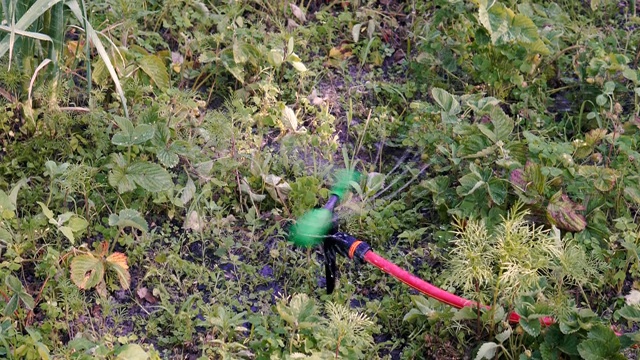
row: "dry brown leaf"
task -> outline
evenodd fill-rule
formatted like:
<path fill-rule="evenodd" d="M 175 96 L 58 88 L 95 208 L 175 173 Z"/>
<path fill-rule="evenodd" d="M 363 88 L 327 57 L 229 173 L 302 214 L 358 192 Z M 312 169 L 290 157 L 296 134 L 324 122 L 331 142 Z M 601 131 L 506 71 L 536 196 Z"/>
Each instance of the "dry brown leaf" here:
<path fill-rule="evenodd" d="M 294 4 L 289 4 L 293 14 L 299 21 L 303 23 L 306 21 L 306 17 L 303 11 L 299 7 Z"/>

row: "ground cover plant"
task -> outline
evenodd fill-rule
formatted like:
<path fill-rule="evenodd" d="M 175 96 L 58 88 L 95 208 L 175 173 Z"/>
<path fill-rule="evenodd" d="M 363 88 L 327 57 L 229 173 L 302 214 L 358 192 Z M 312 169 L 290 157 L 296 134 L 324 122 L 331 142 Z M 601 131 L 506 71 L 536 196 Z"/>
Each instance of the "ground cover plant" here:
<path fill-rule="evenodd" d="M 128 0 L 78 1 L 5 0 L 1 3 L 0 51 L 0 358 L 17 359 L 612 359 L 637 358 L 640 314 L 640 99 L 640 22 L 634 1 L 455 0 L 409 1 Z M 467 307 L 459 311 L 422 295 L 373 268 L 340 257 L 337 289 L 326 294 L 322 247 L 298 248 L 287 241 L 289 226 L 311 209 L 323 205 L 340 169 L 356 169 L 361 175 L 335 213 L 340 229 L 368 242 L 376 252 L 429 282 L 492 308 Z M 521 316 L 517 324 L 507 321 L 514 310 Z"/>

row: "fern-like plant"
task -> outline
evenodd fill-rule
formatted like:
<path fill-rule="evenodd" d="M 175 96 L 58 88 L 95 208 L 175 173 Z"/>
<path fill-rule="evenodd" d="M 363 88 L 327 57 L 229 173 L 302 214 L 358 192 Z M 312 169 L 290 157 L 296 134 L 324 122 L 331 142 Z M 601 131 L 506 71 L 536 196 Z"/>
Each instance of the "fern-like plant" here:
<path fill-rule="evenodd" d="M 467 295 L 473 294 L 478 301 L 487 300 L 484 291 L 492 292 L 492 303 L 494 304 L 500 300 L 511 302 L 520 294 L 540 289 L 541 281 L 549 276 L 552 269 L 558 264 L 563 248 L 560 238 L 550 231 L 527 220 L 529 212 L 518 202 L 491 232 L 483 221 L 472 219 L 465 224 L 458 222 L 454 232 L 456 236 L 452 241 L 453 248 L 446 274 L 448 283 L 461 289 Z"/>
<path fill-rule="evenodd" d="M 349 307 L 331 302 L 328 302 L 325 307 L 327 317 L 324 321 L 323 336 L 320 342 L 322 347 L 333 350 L 335 354 L 335 358 L 359 359 L 364 357 L 364 350 L 372 347 L 374 343 L 372 335 L 375 324 L 368 316 L 359 312 L 351 310 Z"/>

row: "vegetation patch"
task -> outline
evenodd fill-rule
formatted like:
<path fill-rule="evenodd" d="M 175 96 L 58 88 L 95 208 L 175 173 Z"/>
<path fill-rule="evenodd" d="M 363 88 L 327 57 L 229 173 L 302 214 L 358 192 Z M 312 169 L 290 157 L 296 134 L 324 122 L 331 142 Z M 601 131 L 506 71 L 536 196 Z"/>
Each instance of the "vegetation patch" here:
<path fill-rule="evenodd" d="M 327 1 L 110 0 L 100 1 L 9 0 L 1 2 L 0 65 L 0 358 L 15 359 L 471 359 L 637 359 L 640 313 L 640 78 L 636 2 L 543 0 Z M 457 309 L 425 296 L 374 267 L 338 255 L 335 269 L 324 268 L 332 253 L 323 248 L 325 238 L 298 238 L 297 245 L 288 240 L 303 226 L 317 226 L 314 235 L 336 230 L 367 242 L 376 253 L 434 285 L 481 305 Z M 320 210 L 338 189 L 341 200 L 334 212 Z M 340 177 L 343 169 L 356 171 L 362 176 Z"/>

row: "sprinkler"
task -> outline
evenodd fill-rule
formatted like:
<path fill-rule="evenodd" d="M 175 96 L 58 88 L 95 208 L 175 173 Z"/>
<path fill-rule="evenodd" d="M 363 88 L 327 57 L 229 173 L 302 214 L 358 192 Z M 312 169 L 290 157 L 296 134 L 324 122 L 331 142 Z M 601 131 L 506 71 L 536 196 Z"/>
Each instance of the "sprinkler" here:
<path fill-rule="evenodd" d="M 361 262 L 369 263 L 407 285 L 427 296 L 459 309 L 466 307 L 489 309 L 491 307 L 458 296 L 435 286 L 421 279 L 375 253 L 367 243 L 343 232 L 338 232 L 337 219 L 333 215 L 333 211 L 349 190 L 351 181 L 357 182 L 360 176 L 358 172 L 344 170 L 337 173 L 336 182 L 331 190 L 329 199 L 323 208 L 311 210 L 305 214 L 291 227 L 289 239 L 295 245 L 308 248 L 322 244 L 324 253 L 324 259 L 327 293 L 331 294 L 334 290 L 337 277 L 336 254 L 340 254 L 350 259 L 356 259 Z M 552 325 L 556 321 L 551 317 L 543 317 L 539 319 L 541 324 L 547 326 Z M 514 311 L 509 314 L 508 319 L 510 323 L 518 323 L 520 319 L 519 315 Z M 614 329 L 617 336 L 623 335 Z"/>
<path fill-rule="evenodd" d="M 290 229 L 289 240 L 297 246 L 308 248 L 322 245 L 324 253 L 324 261 L 327 293 L 331 294 L 334 290 L 337 277 L 336 255 L 339 254 L 348 258 L 371 264 L 405 284 L 417 290 L 427 296 L 459 309 L 467 306 L 477 308 L 489 309 L 491 307 L 458 296 L 435 286 L 419 278 L 377 254 L 372 249 L 367 243 L 343 232 L 338 232 L 337 219 L 334 219 L 333 212 L 336 206 L 343 200 L 350 187 L 350 182 L 359 180 L 359 173 L 344 170 L 338 173 L 335 185 L 331 190 L 329 199 L 324 207 L 312 210 L 303 215 Z M 511 312 L 508 318 L 510 322 L 515 323 L 519 322 L 520 316 L 515 312 Z M 541 323 L 548 326 L 555 321 L 549 317 L 540 318 Z"/>

